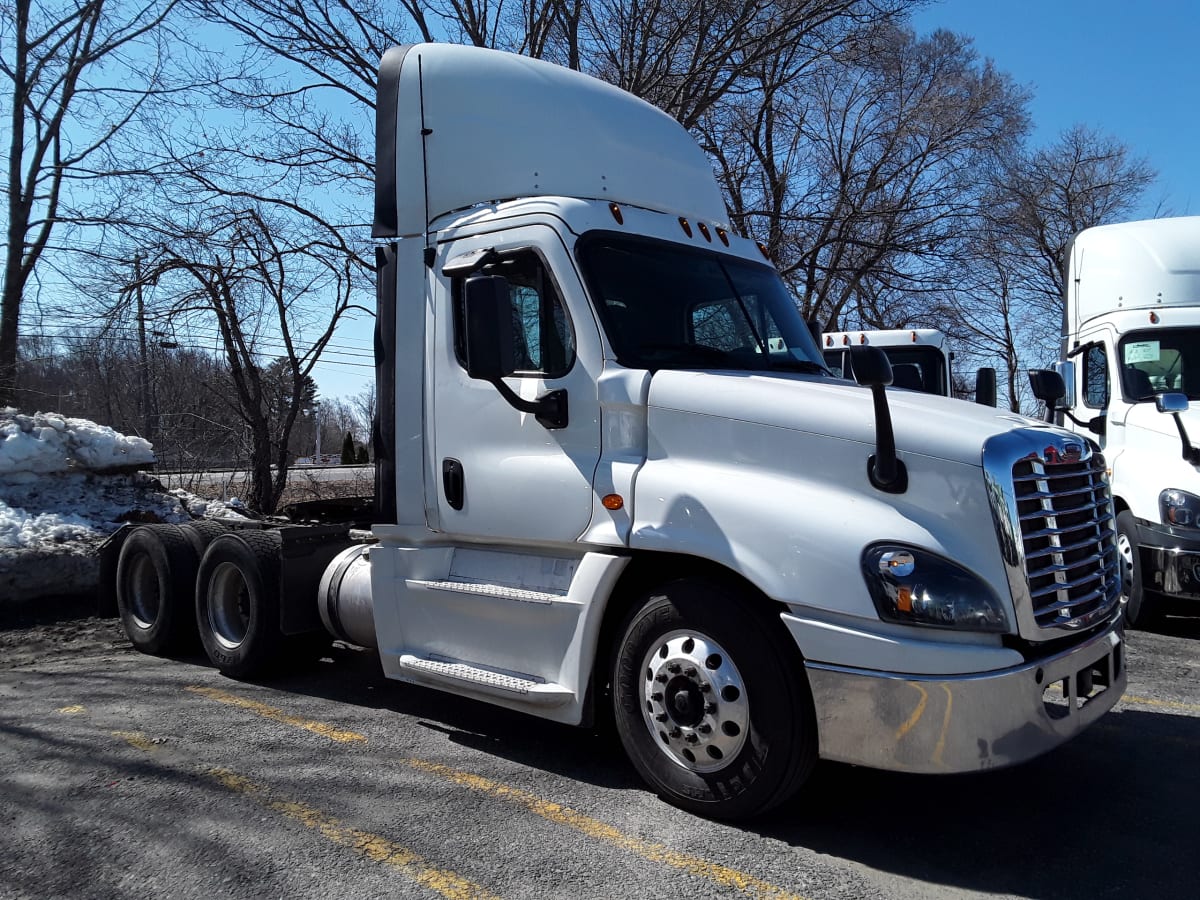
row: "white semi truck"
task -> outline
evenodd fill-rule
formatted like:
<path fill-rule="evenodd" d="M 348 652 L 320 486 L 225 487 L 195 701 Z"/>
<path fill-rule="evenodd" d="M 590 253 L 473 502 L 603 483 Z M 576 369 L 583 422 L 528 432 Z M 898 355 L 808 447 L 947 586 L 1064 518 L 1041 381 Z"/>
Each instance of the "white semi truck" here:
<path fill-rule="evenodd" d="M 1114 500 L 1128 621 L 1133 625 L 1153 620 L 1167 608 L 1166 600 L 1200 604 L 1200 451 L 1193 442 L 1200 439 L 1200 413 L 1189 404 L 1200 401 L 1200 217 L 1182 217 L 1107 225 L 1082 231 L 1068 252 L 1060 371 L 1067 396 L 1056 411 L 1066 417 L 1066 426 L 1099 442 L 1107 461 Z"/>
<path fill-rule="evenodd" d="M 948 348 L 945 334 L 938 329 L 916 329 L 862 330 L 823 333 L 821 342 L 824 359 L 833 373 L 851 377 L 850 353 L 854 347 L 872 346 L 881 349 L 888 358 L 892 368 L 894 386 L 950 397 L 952 392 L 951 367 L 952 355 Z"/>
<path fill-rule="evenodd" d="M 781 279 L 755 243 L 732 233 L 709 162 L 680 124 L 613 86 L 549 64 L 499 52 L 437 44 L 391 49 L 381 63 L 377 115 L 378 391 L 376 520 L 369 540 L 333 525 L 246 529 L 214 537 L 220 526 L 142 526 L 120 533 L 107 550 L 118 606 L 131 641 L 146 652 L 167 653 L 194 628 L 213 663 L 231 677 L 250 676 L 332 637 L 378 651 L 387 676 L 577 726 L 611 719 L 631 762 L 648 784 L 673 804 L 713 817 L 751 816 L 783 801 L 803 783 L 818 757 L 907 772 L 963 772 L 1020 763 L 1074 736 L 1115 704 L 1126 686 L 1115 530 L 1103 459 L 1090 441 L 1048 425 L 925 394 L 884 392 L 891 372 L 883 356 L 864 349 L 853 364 L 859 384 L 832 377 Z"/>
<path fill-rule="evenodd" d="M 893 386 L 947 397 L 954 396 L 952 369 L 954 356 L 945 333 L 936 328 L 897 329 L 826 332 L 821 337 L 821 346 L 826 364 L 834 375 L 852 378 L 851 356 L 853 348 L 871 346 L 880 349 L 888 359 L 892 368 Z M 991 367 L 982 367 L 976 371 L 975 402 L 992 407 L 997 405 L 996 371 Z"/>

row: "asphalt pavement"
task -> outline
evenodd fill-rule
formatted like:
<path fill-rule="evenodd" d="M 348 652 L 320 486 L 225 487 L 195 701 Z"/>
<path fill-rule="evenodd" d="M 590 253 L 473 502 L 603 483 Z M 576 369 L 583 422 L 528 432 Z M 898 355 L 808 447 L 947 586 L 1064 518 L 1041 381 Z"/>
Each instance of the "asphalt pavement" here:
<path fill-rule="evenodd" d="M 226 680 L 200 658 L 169 660 L 140 655 L 127 647 L 115 621 L 84 619 L 9 623 L 0 639 L 0 897 L 354 897 L 666 898 L 748 896 L 824 898 L 1071 897 L 1196 897 L 1194 840 L 1200 788 L 1194 765 L 1200 748 L 1200 618 L 1173 618 L 1158 632 L 1133 632 L 1128 641 L 1129 690 L 1117 708 L 1080 737 L 1037 761 L 1008 770 L 968 776 L 905 776 L 822 762 L 796 799 L 765 819 L 737 825 L 706 821 L 666 805 L 641 784 L 609 735 L 562 726 L 383 678 L 374 654 L 338 646 L 318 665 L 260 685 Z"/>

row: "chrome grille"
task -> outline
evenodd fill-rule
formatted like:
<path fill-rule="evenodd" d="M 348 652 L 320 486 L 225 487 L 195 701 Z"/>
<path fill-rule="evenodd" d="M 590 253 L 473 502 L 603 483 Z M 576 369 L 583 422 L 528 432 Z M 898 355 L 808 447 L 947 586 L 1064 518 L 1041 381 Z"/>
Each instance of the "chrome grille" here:
<path fill-rule="evenodd" d="M 1012 467 L 1013 491 L 1021 541 L 1024 572 L 1034 621 L 1039 629 L 1078 628 L 1089 624 L 1108 611 L 1119 599 L 1119 569 L 1115 539 L 1115 521 L 1101 454 L 1059 453 L 1048 447 L 1046 452 L 1019 459 Z"/>

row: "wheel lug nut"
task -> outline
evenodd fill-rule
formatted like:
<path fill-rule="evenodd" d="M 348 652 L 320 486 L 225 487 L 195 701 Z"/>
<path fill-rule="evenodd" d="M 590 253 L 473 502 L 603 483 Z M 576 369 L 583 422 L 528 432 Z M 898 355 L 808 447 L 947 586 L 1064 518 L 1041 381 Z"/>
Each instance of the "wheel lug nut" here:
<path fill-rule="evenodd" d="M 669 737 L 678 739 L 682 733 L 680 728 L 677 727 L 672 729 L 669 733 Z"/>
<path fill-rule="evenodd" d="M 706 734 L 710 733 L 712 730 L 712 726 L 706 723 L 703 723 L 698 726 L 697 730 L 701 733 Z"/>
<path fill-rule="evenodd" d="M 666 674 L 660 674 L 656 676 L 655 680 L 660 683 L 666 683 L 669 679 Z"/>
<path fill-rule="evenodd" d="M 708 703 L 705 707 L 705 712 L 708 714 L 714 714 L 717 710 L 717 705 L 714 703 Z"/>
<path fill-rule="evenodd" d="M 677 663 L 670 663 L 667 667 L 668 671 L 672 674 L 679 674 L 681 671 L 681 666 Z"/>
<path fill-rule="evenodd" d="M 659 691 L 651 693 L 651 700 L 657 702 L 662 701 L 663 697 L 663 693 Z"/>
<path fill-rule="evenodd" d="M 664 713 L 660 713 L 655 716 L 656 721 L 660 722 L 664 722 L 668 720 L 668 714 Z"/>
<path fill-rule="evenodd" d="M 696 744 L 699 740 L 698 736 L 694 733 L 689 733 L 686 738 L 687 743 Z"/>
<path fill-rule="evenodd" d="M 706 682 L 700 683 L 699 690 L 703 693 L 710 693 L 712 689 L 711 685 Z"/>
<path fill-rule="evenodd" d="M 697 676 L 697 670 L 693 667 L 689 666 L 684 672 L 685 675 L 690 678 Z"/>

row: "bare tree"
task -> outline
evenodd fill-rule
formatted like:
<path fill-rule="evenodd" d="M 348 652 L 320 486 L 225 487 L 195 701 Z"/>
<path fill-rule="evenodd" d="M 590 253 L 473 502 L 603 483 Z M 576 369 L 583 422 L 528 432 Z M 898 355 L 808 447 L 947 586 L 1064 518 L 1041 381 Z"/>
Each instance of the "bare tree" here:
<path fill-rule="evenodd" d="M 1116 221 L 1131 214 L 1157 176 L 1153 168 L 1119 139 L 1078 124 L 1064 132 L 1055 142 L 1031 152 L 1020 152 L 1008 158 L 998 172 L 987 207 L 992 224 L 1007 236 L 1013 248 L 1006 265 L 1025 279 L 1033 301 L 1043 308 L 1055 325 L 1061 320 L 1065 271 L 1065 255 L 1070 242 L 1082 229 Z"/>
<path fill-rule="evenodd" d="M 829 329 L 851 323 L 869 328 L 915 324 L 945 276 L 944 267 L 975 218 L 991 161 L 999 150 L 1016 145 L 1026 128 L 1025 94 L 987 62 L 980 62 L 968 39 L 942 31 L 921 39 L 906 29 L 885 23 L 856 34 L 805 78 L 771 90 L 776 73 L 762 77 L 762 104 L 747 103 L 737 111 L 746 139 L 739 144 L 727 137 L 737 126 L 710 122 L 711 145 L 729 193 L 735 225 L 760 238 L 794 289 L 803 312 Z"/>
<path fill-rule="evenodd" d="M 352 307 L 353 283 L 351 258 L 331 258 L 319 232 L 307 239 L 296 219 L 276 209 L 224 205 L 188 223 L 162 224 L 162 232 L 182 235 L 156 244 L 142 271 L 147 284 L 158 285 L 156 293 L 170 298 L 168 305 L 157 313 L 184 327 L 215 326 L 233 385 L 233 399 L 228 405 L 247 434 L 250 452 L 251 506 L 266 514 L 274 511 L 286 485 L 291 456 L 289 445 L 298 417 L 316 401 L 311 373 L 342 315 Z"/>
<path fill-rule="evenodd" d="M 90 179 L 102 174 L 91 165 L 116 135 L 129 124 L 159 81 L 161 57 L 152 43 L 156 31 L 177 0 L 19 0 L 0 6 L 0 68 L 6 79 L 6 99 L 10 101 L 11 135 L 6 148 L 8 229 L 6 236 L 3 284 L 0 294 L 0 407 L 14 399 L 17 350 L 22 304 L 55 228 L 82 215 L 70 206 L 69 182 Z"/>

